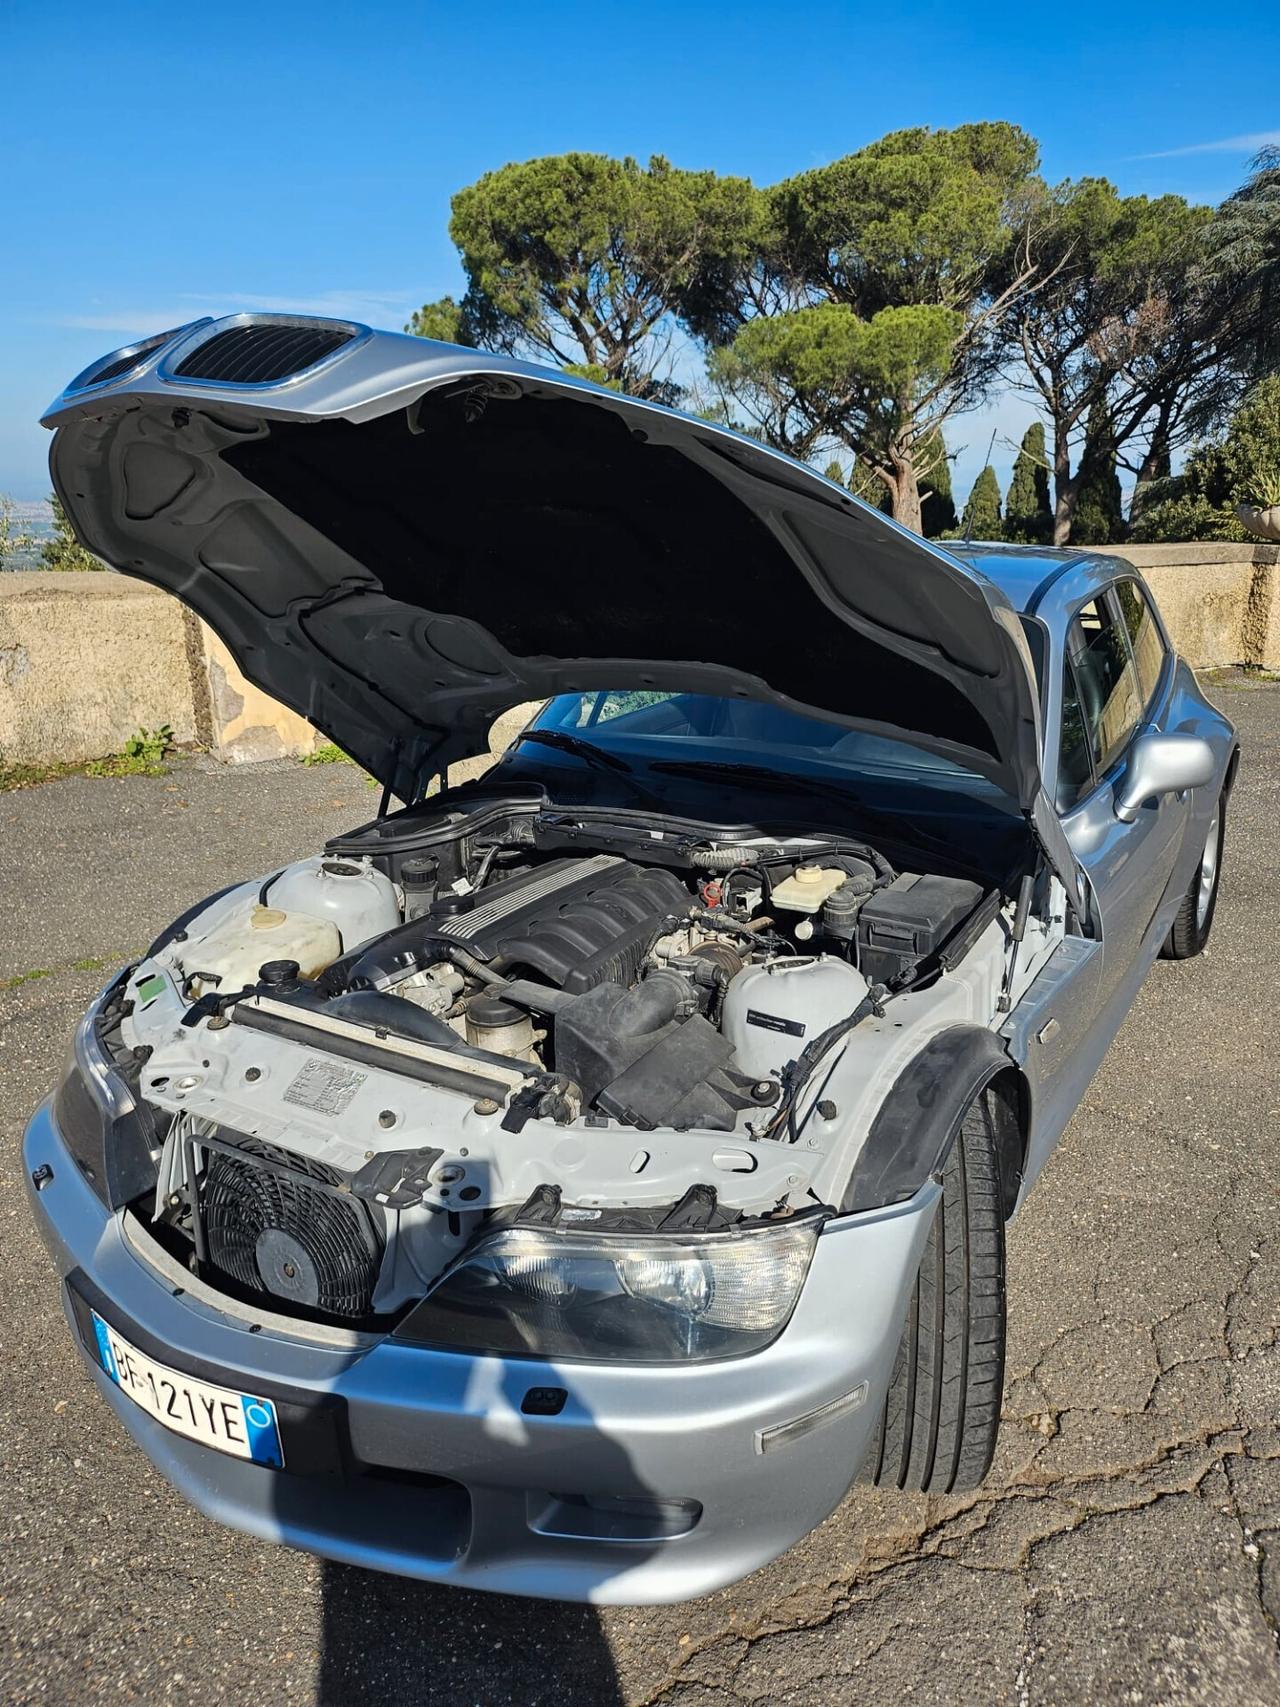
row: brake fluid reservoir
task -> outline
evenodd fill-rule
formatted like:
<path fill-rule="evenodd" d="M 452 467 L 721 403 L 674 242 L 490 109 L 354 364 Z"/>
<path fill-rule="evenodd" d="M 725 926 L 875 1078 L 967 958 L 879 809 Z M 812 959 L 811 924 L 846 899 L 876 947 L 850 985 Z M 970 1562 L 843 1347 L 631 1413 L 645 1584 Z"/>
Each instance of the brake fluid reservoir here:
<path fill-rule="evenodd" d="M 366 859 L 360 860 L 317 856 L 289 866 L 270 887 L 267 898 L 272 907 L 333 923 L 339 933 L 344 954 L 400 924 L 400 910 L 394 883 Z"/>
<path fill-rule="evenodd" d="M 774 885 L 770 890 L 769 905 L 775 908 L 810 913 L 816 913 L 828 898 L 847 881 L 848 873 L 840 868 L 828 868 L 812 865 L 800 865 L 791 876 Z"/>
<path fill-rule="evenodd" d="M 828 1027 L 849 1016 L 869 990 L 865 978 L 846 962 L 829 956 L 810 959 L 790 959 L 748 968 L 731 980 L 723 1000 L 722 1031 L 735 1049 L 736 1067 L 750 1077 L 763 1079 L 779 1071 Z"/>
<path fill-rule="evenodd" d="M 182 967 L 187 980 L 187 993 L 195 999 L 213 989 L 227 995 L 257 983 L 260 967 L 268 961 L 296 960 L 302 978 L 313 978 L 340 956 L 341 943 L 337 927 L 331 922 L 254 903 L 238 910 L 203 937 L 194 937 L 183 946 Z"/>

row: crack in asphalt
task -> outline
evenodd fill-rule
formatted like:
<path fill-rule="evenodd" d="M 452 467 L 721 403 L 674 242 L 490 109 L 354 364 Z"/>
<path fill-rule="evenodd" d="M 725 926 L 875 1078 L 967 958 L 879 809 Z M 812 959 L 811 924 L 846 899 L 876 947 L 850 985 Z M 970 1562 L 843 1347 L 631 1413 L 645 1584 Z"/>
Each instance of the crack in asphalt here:
<path fill-rule="evenodd" d="M 1067 1473 L 1034 1475 L 1041 1458 L 1059 1435 L 1066 1415 L 1149 1415 L 1162 1381 L 1179 1369 L 1196 1366 L 1232 1367 L 1242 1358 L 1275 1349 L 1277 1330 L 1244 1352 L 1233 1347 L 1235 1313 L 1265 1257 L 1266 1239 L 1251 1240 L 1244 1264 L 1227 1247 L 1217 1216 L 1210 1230 L 1223 1258 L 1236 1264 L 1236 1277 L 1219 1297 L 1219 1347 L 1195 1356 L 1165 1358 L 1161 1351 L 1160 1331 L 1209 1301 L 1191 1299 L 1147 1322 L 1110 1314 L 1099 1299 L 1099 1314 L 1063 1329 L 1029 1367 L 1008 1377 L 1008 1383 L 1034 1381 L 1062 1342 L 1106 1322 L 1147 1334 L 1157 1368 L 1141 1406 L 1053 1406 L 1021 1416 L 1005 1410 L 1001 1422 L 1053 1428 L 1021 1472 L 996 1489 L 980 1488 L 970 1495 L 929 1500 L 930 1508 L 943 1507 L 934 1520 L 911 1532 L 871 1535 L 852 1571 L 819 1584 L 807 1584 L 787 1599 L 819 1604 L 789 1619 L 785 1602 L 746 1626 L 734 1622 L 688 1645 L 656 1688 L 633 1699 L 636 1707 L 695 1707 L 697 1695 L 745 1704 L 760 1698 L 740 1693 L 734 1686 L 749 1655 L 761 1644 L 792 1634 L 812 1634 L 874 1601 L 891 1580 L 939 1557 L 962 1571 L 1013 1577 L 1023 1584 L 1023 1642 L 1010 1698 L 1029 1707 L 1041 1647 L 1035 1636 L 1042 1590 L 1035 1580 L 1035 1554 L 1049 1543 L 1080 1532 L 1095 1522 L 1149 1509 L 1171 1500 L 1206 1499 L 1205 1484 L 1218 1475 L 1223 1478 L 1261 1614 L 1271 1634 L 1280 1697 L 1280 1629 L 1265 1590 L 1265 1538 L 1280 1526 L 1250 1526 L 1231 1474 L 1233 1461 L 1280 1462 L 1280 1441 L 1274 1450 L 1251 1450 L 1252 1431 L 1244 1422 L 1237 1402 L 1229 1427 L 1212 1424 L 1168 1438 L 1146 1457 Z M 963 1556 L 1012 1509 L 1056 1508 L 1060 1516 L 1026 1537 L 1012 1562 L 984 1562 Z M 1168 1469 L 1186 1469 L 1163 1487 L 1141 1487 L 1134 1479 Z M 895 1639 L 892 1627 L 863 1657 L 863 1665 Z M 705 1676 L 705 1660 L 714 1655 L 722 1676 L 714 1680 Z"/>

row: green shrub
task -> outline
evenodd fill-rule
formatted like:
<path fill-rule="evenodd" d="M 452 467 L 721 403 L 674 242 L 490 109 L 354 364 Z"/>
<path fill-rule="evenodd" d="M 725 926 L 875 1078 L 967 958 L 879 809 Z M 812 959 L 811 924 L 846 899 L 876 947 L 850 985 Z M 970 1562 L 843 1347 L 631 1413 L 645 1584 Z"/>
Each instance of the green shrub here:
<path fill-rule="evenodd" d="M 1239 521 L 1235 510 L 1243 503 L 1265 507 L 1280 495 L 1280 375 L 1263 380 L 1249 393 L 1221 441 L 1202 444 L 1189 457 L 1182 475 L 1152 483 L 1144 490 L 1141 511 L 1134 524 L 1131 537 L 1140 542 L 1176 541 L 1201 539 L 1245 541 L 1253 538 Z"/>
<path fill-rule="evenodd" d="M 1242 542 L 1250 538 L 1232 508 L 1216 506 L 1203 493 L 1188 491 L 1184 476 L 1153 483 L 1130 535 L 1134 542 L 1148 543 L 1211 540 Z"/>
<path fill-rule="evenodd" d="M 337 763 L 354 763 L 346 752 L 334 743 L 328 742 L 317 747 L 312 751 L 303 755 L 300 760 L 301 764 L 307 767 Z"/>
<path fill-rule="evenodd" d="M 165 774 L 163 760 L 173 743 L 173 732 L 170 725 L 165 724 L 152 731 L 142 727 L 127 739 L 120 753 L 90 762 L 84 767 L 86 774 L 98 777 L 117 777 L 134 774 L 155 776 Z"/>

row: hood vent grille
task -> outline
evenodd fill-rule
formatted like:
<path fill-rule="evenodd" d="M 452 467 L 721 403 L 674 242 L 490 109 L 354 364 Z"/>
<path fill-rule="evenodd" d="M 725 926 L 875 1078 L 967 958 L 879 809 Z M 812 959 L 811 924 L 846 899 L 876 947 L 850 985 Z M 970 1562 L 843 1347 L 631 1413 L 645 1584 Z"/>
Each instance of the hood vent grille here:
<path fill-rule="evenodd" d="M 348 326 L 262 323 L 231 327 L 213 334 L 183 358 L 173 370 L 173 377 L 237 385 L 272 384 L 307 370 L 354 339 L 356 332 Z"/>
<path fill-rule="evenodd" d="M 171 328 L 138 343 L 131 345 L 105 360 L 101 358 L 80 373 L 67 388 L 68 393 L 108 383 L 140 367 L 162 346 L 174 338 L 184 328 Z"/>
<path fill-rule="evenodd" d="M 102 384 L 119 377 L 139 366 L 156 346 L 152 345 L 141 350 L 135 350 L 111 362 L 99 371 L 93 374 L 89 382 L 94 385 Z"/>

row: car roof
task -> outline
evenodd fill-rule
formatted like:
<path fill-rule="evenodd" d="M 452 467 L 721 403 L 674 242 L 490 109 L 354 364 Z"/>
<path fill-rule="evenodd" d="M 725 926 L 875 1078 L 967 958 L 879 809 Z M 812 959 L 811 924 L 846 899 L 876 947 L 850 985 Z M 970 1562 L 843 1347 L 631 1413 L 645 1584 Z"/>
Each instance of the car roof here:
<path fill-rule="evenodd" d="M 946 540 L 939 542 L 948 553 L 996 584 L 1020 614 L 1040 609 L 1051 586 L 1055 593 L 1054 604 L 1064 599 L 1072 602 L 1110 583 L 1119 574 L 1136 574 L 1131 565 L 1117 557 L 1067 548 L 1055 548 L 994 542 Z"/>

